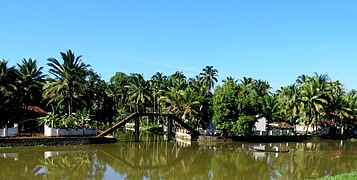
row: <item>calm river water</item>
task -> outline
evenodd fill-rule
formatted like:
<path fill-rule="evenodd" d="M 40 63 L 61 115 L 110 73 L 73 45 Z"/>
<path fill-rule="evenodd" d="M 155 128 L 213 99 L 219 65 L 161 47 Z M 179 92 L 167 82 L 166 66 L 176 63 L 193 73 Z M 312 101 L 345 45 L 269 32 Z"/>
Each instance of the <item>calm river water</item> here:
<path fill-rule="evenodd" d="M 180 180 L 185 179 L 280 179 L 306 179 L 338 174 L 357 170 L 357 144 L 349 141 L 321 141 L 294 143 L 256 144 L 251 143 L 207 144 L 171 142 L 164 141 L 162 137 L 142 134 L 140 143 L 132 142 L 133 134 L 118 135 L 119 142 L 114 144 L 77 146 L 45 147 L 30 147 L 4 148 L 0 149 L 0 179 L 176 179 Z M 248 148 L 255 145 L 264 145 L 269 148 L 277 145 L 283 149 L 291 151 L 287 153 L 276 153 L 254 152 Z"/>

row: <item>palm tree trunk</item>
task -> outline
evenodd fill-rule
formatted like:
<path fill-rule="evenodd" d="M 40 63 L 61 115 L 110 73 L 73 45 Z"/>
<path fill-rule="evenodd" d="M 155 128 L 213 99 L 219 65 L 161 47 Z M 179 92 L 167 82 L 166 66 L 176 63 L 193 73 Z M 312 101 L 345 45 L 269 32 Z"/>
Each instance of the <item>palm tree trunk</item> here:
<path fill-rule="evenodd" d="M 68 116 L 70 116 L 72 112 L 72 99 L 71 95 L 69 95 L 68 102 Z"/>
<path fill-rule="evenodd" d="M 266 136 L 269 136 L 269 120 L 266 119 L 266 134 L 267 132 Z"/>
<path fill-rule="evenodd" d="M 311 122 L 311 119 L 310 121 L 307 125 L 306 134 L 305 135 L 309 134 L 308 133 L 308 130 L 310 126 Z"/>

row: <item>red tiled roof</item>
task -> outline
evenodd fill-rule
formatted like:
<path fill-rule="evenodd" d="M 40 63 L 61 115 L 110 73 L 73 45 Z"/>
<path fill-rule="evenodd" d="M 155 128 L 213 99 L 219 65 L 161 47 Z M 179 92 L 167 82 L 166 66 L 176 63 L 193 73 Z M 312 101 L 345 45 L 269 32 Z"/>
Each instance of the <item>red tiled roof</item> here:
<path fill-rule="evenodd" d="M 32 111 L 40 114 L 49 114 L 47 112 L 40 108 L 36 106 L 24 106 L 23 108 L 26 110 Z"/>

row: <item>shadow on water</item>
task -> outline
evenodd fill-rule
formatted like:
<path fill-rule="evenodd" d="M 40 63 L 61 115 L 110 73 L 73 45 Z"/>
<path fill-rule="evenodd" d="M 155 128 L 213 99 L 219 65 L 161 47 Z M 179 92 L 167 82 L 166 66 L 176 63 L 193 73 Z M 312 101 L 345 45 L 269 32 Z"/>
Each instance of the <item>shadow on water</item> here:
<path fill-rule="evenodd" d="M 166 142 L 162 136 L 154 136 L 142 133 L 140 142 L 134 142 L 130 133 L 117 134 L 119 141 L 113 144 L 81 146 L 8 148 L 0 149 L 0 179 L 102 179 L 299 179 L 314 178 L 357 170 L 357 143 L 346 141 L 318 141 L 314 142 L 258 144 L 248 143 L 200 144 L 196 142 Z M 278 146 L 290 150 L 290 153 L 259 152 L 251 151 L 249 147 L 260 145 L 268 147 Z"/>

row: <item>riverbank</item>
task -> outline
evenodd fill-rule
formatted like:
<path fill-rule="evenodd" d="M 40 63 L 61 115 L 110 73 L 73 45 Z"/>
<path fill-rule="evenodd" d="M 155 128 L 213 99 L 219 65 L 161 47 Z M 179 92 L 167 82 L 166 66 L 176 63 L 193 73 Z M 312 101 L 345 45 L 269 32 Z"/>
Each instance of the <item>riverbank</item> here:
<path fill-rule="evenodd" d="M 74 145 L 81 145 L 96 144 L 100 144 L 113 143 L 117 140 L 113 137 L 97 137 L 89 136 L 91 137 L 86 136 L 88 137 L 20 137 L 4 138 L 0 138 L 0 147 L 7 147 L 28 146 L 53 146 Z"/>
<path fill-rule="evenodd" d="M 318 136 L 304 135 L 300 135 L 298 136 L 231 136 L 227 137 L 215 136 L 200 136 L 197 141 L 202 142 L 228 142 L 232 141 L 237 142 L 243 142 L 264 143 L 269 143 L 288 142 L 299 142 L 309 140 L 331 140 L 329 139 L 336 140 L 344 140 L 346 139 L 357 138 L 353 136 Z"/>

